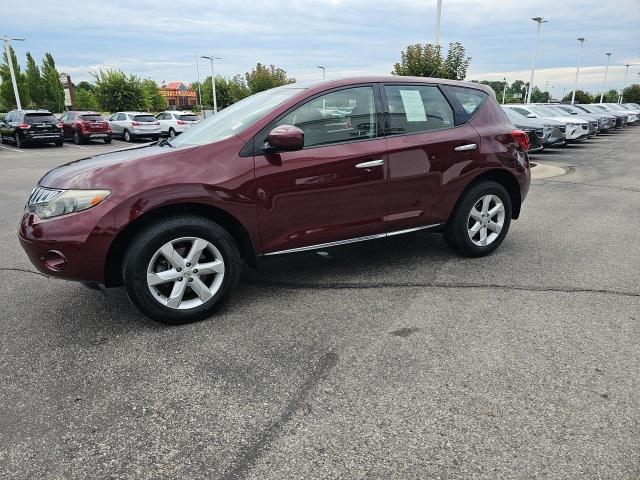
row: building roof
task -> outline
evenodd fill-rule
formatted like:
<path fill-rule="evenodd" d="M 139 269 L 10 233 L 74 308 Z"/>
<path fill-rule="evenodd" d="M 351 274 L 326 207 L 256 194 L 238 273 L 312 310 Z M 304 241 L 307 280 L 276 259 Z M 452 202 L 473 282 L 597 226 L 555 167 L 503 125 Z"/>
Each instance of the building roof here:
<path fill-rule="evenodd" d="M 190 84 L 189 84 L 185 82 L 177 81 L 172 81 L 174 82 L 170 82 L 161 88 L 168 90 L 186 90 L 190 88 Z"/>

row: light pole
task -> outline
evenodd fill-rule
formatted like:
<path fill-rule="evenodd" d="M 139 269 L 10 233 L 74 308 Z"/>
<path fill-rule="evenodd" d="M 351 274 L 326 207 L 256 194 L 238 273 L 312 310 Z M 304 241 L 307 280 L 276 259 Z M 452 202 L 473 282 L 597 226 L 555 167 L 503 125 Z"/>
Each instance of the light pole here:
<path fill-rule="evenodd" d="M 575 96 L 578 83 L 578 80 L 581 60 L 581 56 L 585 38 L 581 37 L 577 39 L 580 43 L 579 49 L 577 66 L 575 78 L 574 82 L 574 86 L 572 94 L 571 105 L 574 105 L 575 101 Z"/>
<path fill-rule="evenodd" d="M 213 113 L 216 114 L 217 112 L 217 105 L 216 92 L 215 81 L 214 64 L 214 60 L 218 60 L 222 57 L 206 56 L 199 57 L 210 60 L 211 70 L 212 87 L 213 107 Z"/>
<path fill-rule="evenodd" d="M 598 103 L 602 103 L 603 101 L 604 90 L 606 87 L 606 83 L 609 65 L 610 63 L 610 59 L 612 54 L 613 53 L 610 52 L 606 53 L 607 57 L 607 66 L 606 66 L 604 78 L 603 83 L 603 90 L 601 91 L 600 102 Z"/>
<path fill-rule="evenodd" d="M 6 35 L 1 37 L 4 42 L 4 47 L 9 67 L 15 98 L 18 110 L 21 110 L 22 108 L 17 85 L 13 63 L 11 55 L 10 44 L 11 41 L 24 41 L 27 39 L 21 38 L 12 38 Z"/>
<path fill-rule="evenodd" d="M 442 4 L 442 0 L 437 0 L 436 22 L 435 27 L 435 46 L 438 47 L 440 46 L 440 26 L 441 22 Z"/>
<path fill-rule="evenodd" d="M 200 109 L 202 112 L 202 99 L 201 84 L 199 74 L 199 60 L 197 50 L 196 52 L 196 64 L 197 76 L 198 90 L 198 94 Z"/>
<path fill-rule="evenodd" d="M 504 76 L 503 81 L 503 87 L 502 102 L 503 106 L 505 103 L 505 98 L 507 86 L 506 76 L 505 78 Z"/>
<path fill-rule="evenodd" d="M 526 103 L 530 103 L 533 84 L 534 75 L 536 64 L 538 52 L 539 40 L 541 24 L 549 22 L 541 17 L 533 17 L 532 19 L 537 23 L 536 30 L 536 34 L 534 54 L 532 66 L 530 76 L 527 96 Z"/>
<path fill-rule="evenodd" d="M 316 67 L 322 70 L 322 77 L 324 81 L 325 79 L 325 74 L 326 66 L 318 66 Z"/>
<path fill-rule="evenodd" d="M 625 87 L 626 89 L 627 80 L 627 76 L 630 64 L 626 64 L 625 67 L 625 72 L 623 84 L 618 104 L 622 104 L 624 92 Z"/>

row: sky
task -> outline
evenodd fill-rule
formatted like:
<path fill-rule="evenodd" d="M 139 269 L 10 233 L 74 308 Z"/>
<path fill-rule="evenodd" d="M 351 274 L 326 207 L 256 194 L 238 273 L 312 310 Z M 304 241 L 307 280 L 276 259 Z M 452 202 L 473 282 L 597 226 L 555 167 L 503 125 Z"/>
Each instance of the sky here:
<path fill-rule="evenodd" d="M 222 59 L 216 61 L 216 74 L 230 76 L 250 70 L 258 62 L 277 65 L 299 81 L 322 78 L 318 65 L 325 65 L 327 79 L 351 75 L 388 74 L 400 57 L 400 53 L 408 44 L 434 42 L 436 0 L 252 0 L 184 0 L 180 1 L 148 0 L 123 1 L 115 0 L 32 0 L 27 2 L 11 2 L 11 8 L 4 8 L 0 22 L 0 34 L 27 38 L 26 42 L 15 42 L 14 46 L 24 66 L 24 52 L 30 51 L 38 61 L 46 51 L 52 53 L 60 71 L 70 74 L 74 82 L 91 79 L 91 73 L 106 68 L 116 68 L 161 82 L 179 80 L 189 82 L 197 80 L 196 54 L 212 54 Z M 466 80 L 528 80 L 533 59 L 535 24 L 530 17 L 541 16 L 549 21 L 542 25 L 534 84 L 556 96 L 572 90 L 578 55 L 578 37 L 585 37 L 578 88 L 594 91 L 602 89 L 607 52 L 613 52 L 606 87 L 619 89 L 623 85 L 625 64 L 630 63 L 628 82 L 640 83 L 640 0 L 442 0 L 441 43 L 461 41 L 472 59 Z M 210 63 L 200 60 L 200 77 L 210 74 Z"/>

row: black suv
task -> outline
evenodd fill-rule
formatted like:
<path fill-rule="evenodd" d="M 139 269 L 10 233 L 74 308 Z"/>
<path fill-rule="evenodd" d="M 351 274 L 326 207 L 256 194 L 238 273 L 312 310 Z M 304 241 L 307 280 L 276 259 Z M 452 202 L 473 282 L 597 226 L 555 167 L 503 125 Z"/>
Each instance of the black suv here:
<path fill-rule="evenodd" d="M 0 123 L 0 143 L 10 141 L 14 143 L 18 148 L 22 148 L 28 144 L 39 143 L 55 143 L 55 145 L 61 147 L 63 144 L 64 136 L 62 123 L 52 114 L 46 110 L 11 110 Z"/>

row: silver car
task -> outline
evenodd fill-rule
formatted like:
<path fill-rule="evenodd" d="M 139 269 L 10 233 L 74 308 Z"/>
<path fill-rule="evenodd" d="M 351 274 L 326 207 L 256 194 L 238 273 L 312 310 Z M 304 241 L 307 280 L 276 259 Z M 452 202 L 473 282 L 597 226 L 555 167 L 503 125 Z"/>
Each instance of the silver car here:
<path fill-rule="evenodd" d="M 113 136 L 120 137 L 129 142 L 135 139 L 145 138 L 157 141 L 161 133 L 161 127 L 159 122 L 153 115 L 142 112 L 115 112 L 107 119 L 111 128 Z"/>
<path fill-rule="evenodd" d="M 165 134 L 172 138 L 178 134 L 182 133 L 192 126 L 198 123 L 200 119 L 197 115 L 192 112 L 184 111 L 164 111 L 155 116 L 158 121 L 159 121 L 163 135 Z"/>

